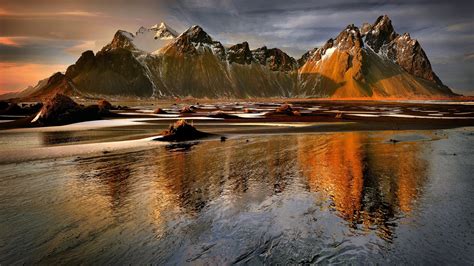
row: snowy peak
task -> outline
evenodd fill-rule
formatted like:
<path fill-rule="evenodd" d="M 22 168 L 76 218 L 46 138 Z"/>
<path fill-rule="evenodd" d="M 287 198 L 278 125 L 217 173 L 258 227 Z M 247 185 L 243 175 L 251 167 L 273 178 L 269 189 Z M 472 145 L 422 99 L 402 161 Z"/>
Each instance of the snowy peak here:
<path fill-rule="evenodd" d="M 136 51 L 141 51 L 149 53 L 153 52 L 161 48 L 167 44 L 177 36 L 176 32 L 164 23 L 163 22 L 148 28 L 142 26 L 137 30 L 135 35 L 129 32 L 121 30 L 117 31 L 111 43 L 108 44 L 104 49 L 107 51 L 115 49 L 120 48 Z"/>
<path fill-rule="evenodd" d="M 162 21 L 159 25 L 157 24 L 156 24 L 150 28 L 151 30 L 155 31 L 154 39 L 170 40 L 176 38 L 178 35 L 178 33 L 173 29 L 163 22 Z"/>

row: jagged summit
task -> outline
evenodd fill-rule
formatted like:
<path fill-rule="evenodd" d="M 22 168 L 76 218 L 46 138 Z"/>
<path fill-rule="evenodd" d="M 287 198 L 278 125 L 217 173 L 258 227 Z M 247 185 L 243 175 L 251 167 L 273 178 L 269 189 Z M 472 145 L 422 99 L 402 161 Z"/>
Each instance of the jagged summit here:
<path fill-rule="evenodd" d="M 216 56 L 221 60 L 225 59 L 226 55 L 224 46 L 218 41 L 214 41 L 212 37 L 205 32 L 203 28 L 197 25 L 193 25 L 177 37 L 171 42 L 167 45 L 155 53 L 156 54 L 166 55 L 170 56 L 172 55 L 187 56 L 202 55 L 208 53 L 212 54 Z"/>
<path fill-rule="evenodd" d="M 193 25 L 180 35 L 177 37 L 182 39 L 186 39 L 191 42 L 196 43 L 205 43 L 210 44 L 214 41 L 213 40 L 203 29 L 203 28 L 198 25 Z"/>
<path fill-rule="evenodd" d="M 379 52 L 380 48 L 384 45 L 389 43 L 399 36 L 398 35 L 393 28 L 392 23 L 390 19 L 386 14 L 382 16 L 378 17 L 373 26 L 367 29 L 367 32 L 365 38 L 366 43 L 376 52 Z"/>
<path fill-rule="evenodd" d="M 363 43 L 359 29 L 353 24 L 351 24 L 346 27 L 336 38 L 334 42 L 334 45 L 338 47 L 339 49 L 346 50 L 350 49 L 354 47 L 360 48 L 364 46 Z"/>
<path fill-rule="evenodd" d="M 227 53 L 227 61 L 230 63 L 246 64 L 250 64 L 251 63 L 253 58 L 252 56 L 252 52 L 250 51 L 249 44 L 246 42 L 241 42 L 243 43 L 236 44 L 228 48 Z"/>
<path fill-rule="evenodd" d="M 416 39 L 412 39 L 408 32 L 401 35 L 396 32 L 389 17 L 386 15 L 378 17 L 374 24 L 370 26 L 366 26 L 367 30 L 365 37 L 365 42 L 373 51 L 397 64 L 409 73 L 417 77 L 432 81 L 439 85 L 442 90 L 446 91 L 450 91 L 441 81 L 433 71 L 431 65 L 427 56 L 420 44 Z"/>

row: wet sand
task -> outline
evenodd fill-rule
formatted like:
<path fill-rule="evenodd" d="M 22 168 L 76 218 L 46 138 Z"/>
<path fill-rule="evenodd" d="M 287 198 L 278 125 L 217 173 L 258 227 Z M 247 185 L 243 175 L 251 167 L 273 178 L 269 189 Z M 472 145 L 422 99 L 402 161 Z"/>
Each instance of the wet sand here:
<path fill-rule="evenodd" d="M 110 143 L 43 145 L 48 151 L 69 150 L 61 155 L 0 164 L 0 238 L 6 241 L 0 247 L 0 263 L 5 264 L 195 264 L 273 264 L 337 263 L 420 264 L 470 264 L 474 250 L 471 241 L 474 236 L 471 229 L 473 201 L 472 197 L 473 127 L 443 130 L 386 131 L 253 135 L 235 136 L 224 142 L 214 139 L 178 144 L 166 144 L 145 139 Z M 82 149 L 93 151 L 78 155 Z M 28 147 L 23 153 L 33 153 Z"/>

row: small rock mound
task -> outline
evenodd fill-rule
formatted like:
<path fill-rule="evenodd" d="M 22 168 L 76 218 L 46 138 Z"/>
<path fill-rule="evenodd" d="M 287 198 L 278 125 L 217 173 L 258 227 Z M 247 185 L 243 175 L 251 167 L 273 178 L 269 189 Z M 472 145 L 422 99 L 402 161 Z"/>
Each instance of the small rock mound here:
<path fill-rule="evenodd" d="M 217 111 L 219 112 L 214 112 L 209 114 L 208 116 L 211 117 L 216 118 L 233 119 L 239 118 L 238 116 L 226 113 L 222 111 Z"/>
<path fill-rule="evenodd" d="M 164 110 L 160 108 L 158 108 L 152 113 L 157 114 L 166 114 L 168 113 Z"/>
<path fill-rule="evenodd" d="M 109 111 L 109 110 L 113 109 L 113 107 L 111 103 L 104 99 L 102 99 L 98 101 L 97 104 L 100 109 L 105 111 Z"/>
<path fill-rule="evenodd" d="M 184 106 L 180 111 L 181 114 L 190 113 L 195 113 L 195 110 L 194 112 L 193 107 L 188 106 Z"/>
<path fill-rule="evenodd" d="M 166 130 L 161 133 L 163 137 L 157 140 L 168 141 L 182 141 L 193 140 L 202 138 L 206 137 L 210 135 L 209 133 L 202 132 L 198 130 L 192 125 L 188 123 L 184 120 L 178 120 Z"/>
<path fill-rule="evenodd" d="M 57 94 L 47 101 L 32 121 L 34 123 L 41 126 L 60 125 L 84 121 L 100 119 L 100 110 L 98 105 L 93 105 L 86 107 L 80 105 L 75 102 L 70 98 L 62 94 Z"/>
<path fill-rule="evenodd" d="M 280 115 L 297 116 L 301 116 L 301 114 L 299 111 L 295 110 L 288 104 L 283 104 L 274 111 L 267 114 L 268 115 Z"/>

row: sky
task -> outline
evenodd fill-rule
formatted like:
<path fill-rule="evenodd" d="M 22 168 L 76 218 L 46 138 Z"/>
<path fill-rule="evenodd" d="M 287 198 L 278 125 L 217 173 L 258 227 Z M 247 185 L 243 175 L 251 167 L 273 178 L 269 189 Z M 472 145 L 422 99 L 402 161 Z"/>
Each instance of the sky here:
<path fill-rule="evenodd" d="M 98 51 L 113 38 L 114 33 L 119 29 L 135 33 L 140 26 L 148 27 L 163 21 L 180 33 L 193 25 L 199 25 L 215 39 L 225 44 L 230 44 L 248 41 L 252 49 L 262 46 L 277 47 L 298 59 L 306 51 L 324 44 L 329 38 L 334 37 L 349 24 L 361 25 L 365 22 L 373 23 L 379 15 L 388 14 L 397 33 L 409 32 L 411 36 L 419 41 L 430 59 L 433 68 L 443 82 L 459 93 L 474 96 L 474 9 L 474 1 L 405 0 L 399 1 L 378 1 L 366 0 L 360 1 L 338 0 L 325 1 L 297 0 L 233 0 L 90 0 L 73 1 L 69 0 L 0 0 L 0 93 L 22 90 L 57 71 L 62 71 L 75 62 L 84 50 Z"/>

